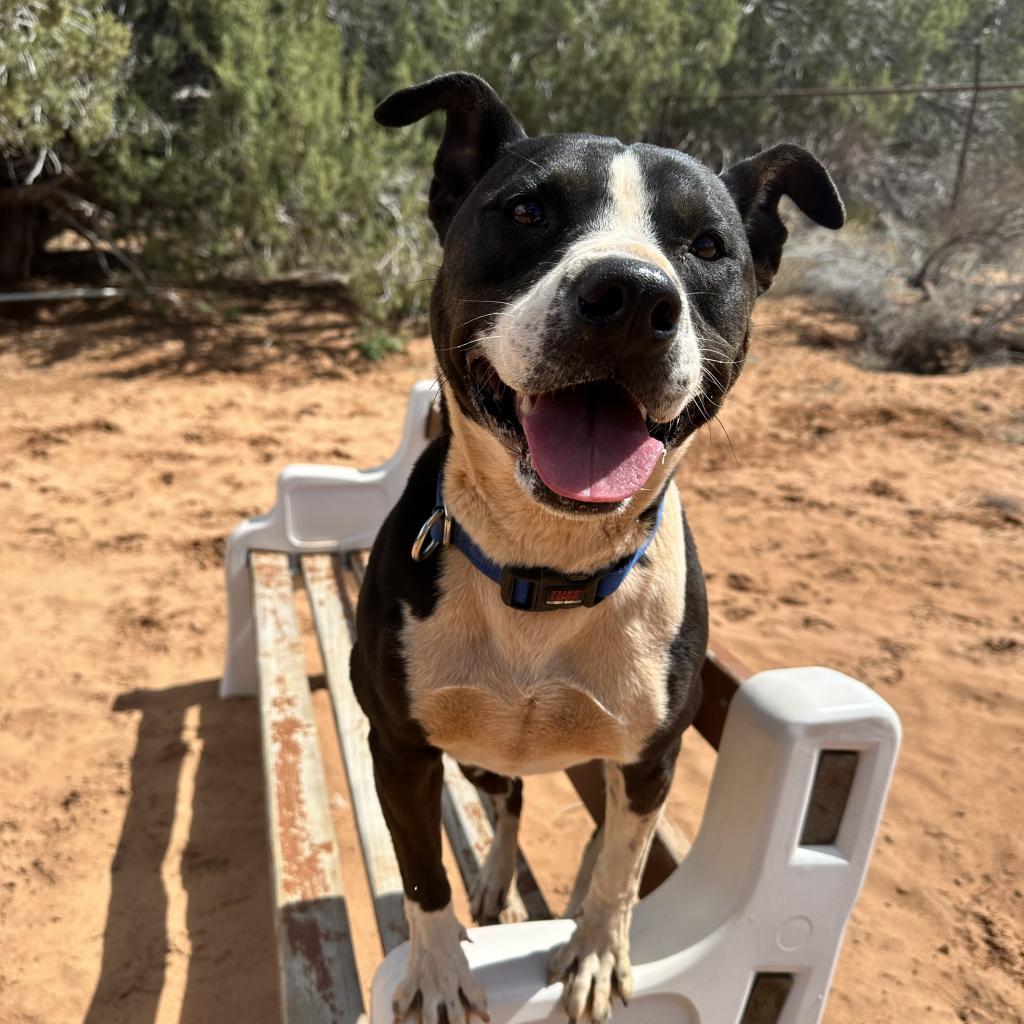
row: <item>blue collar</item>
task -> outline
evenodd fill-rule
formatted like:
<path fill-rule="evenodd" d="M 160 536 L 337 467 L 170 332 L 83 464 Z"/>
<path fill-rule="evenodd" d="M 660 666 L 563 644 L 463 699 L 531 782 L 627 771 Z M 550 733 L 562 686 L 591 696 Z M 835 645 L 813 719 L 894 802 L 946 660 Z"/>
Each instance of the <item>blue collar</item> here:
<path fill-rule="evenodd" d="M 622 584 L 630 572 L 646 553 L 655 536 L 662 521 L 666 489 L 658 502 L 655 522 L 640 548 L 604 571 L 593 574 L 565 574 L 552 569 L 501 566 L 488 558 L 459 523 L 449 516 L 443 500 L 442 487 L 443 465 L 438 474 L 435 507 L 420 529 L 412 549 L 412 557 L 418 561 L 425 559 L 441 546 L 452 545 L 459 549 L 476 569 L 499 585 L 502 601 L 511 608 L 526 611 L 551 611 L 577 607 L 592 607 L 613 594 Z"/>

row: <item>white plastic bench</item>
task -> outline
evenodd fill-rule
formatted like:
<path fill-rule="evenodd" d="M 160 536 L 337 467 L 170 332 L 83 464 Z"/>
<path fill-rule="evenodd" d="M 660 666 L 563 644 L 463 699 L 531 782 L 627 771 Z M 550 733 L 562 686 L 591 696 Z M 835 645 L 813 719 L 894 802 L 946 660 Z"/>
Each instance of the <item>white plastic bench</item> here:
<path fill-rule="evenodd" d="M 846 923 L 861 888 L 897 754 L 901 726 L 893 709 L 861 682 L 824 667 L 780 669 L 747 677 L 713 645 L 703 671 L 705 698 L 696 726 L 719 753 L 702 823 L 690 849 L 664 820 L 649 859 L 631 931 L 635 997 L 613 1015 L 620 1024 L 812 1024 L 820 1020 Z M 260 696 L 284 1020 L 292 1024 L 357 1021 L 365 1015 L 346 913 L 341 871 L 293 598 L 293 583 L 303 579 L 312 608 L 385 958 L 372 981 L 372 1024 L 392 1024 L 391 998 L 408 956 L 400 877 L 373 784 L 366 725 L 347 678 L 354 614 L 367 548 L 402 487 L 431 430 L 433 391 L 422 383 L 413 389 L 401 445 L 390 462 L 373 471 L 290 465 L 279 477 L 277 503 L 269 514 L 241 523 L 229 540 L 226 559 L 230 638 L 221 696 Z M 493 1024 L 564 1020 L 560 984 L 545 985 L 548 952 L 571 935 L 572 921 L 554 920 L 522 854 L 510 901 L 522 922 L 471 929 L 466 955 L 486 986 Z M 443 819 L 467 889 L 477 875 L 491 837 L 489 806 L 452 765 L 446 765 Z M 568 772 L 585 804 L 599 820 L 603 812 L 600 772 L 591 764 Z"/>

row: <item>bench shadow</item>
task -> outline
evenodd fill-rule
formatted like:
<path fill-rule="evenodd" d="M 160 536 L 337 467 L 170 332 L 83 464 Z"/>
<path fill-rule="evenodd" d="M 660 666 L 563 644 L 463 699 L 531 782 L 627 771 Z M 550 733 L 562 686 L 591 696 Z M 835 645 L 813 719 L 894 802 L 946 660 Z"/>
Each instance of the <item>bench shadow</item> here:
<path fill-rule="evenodd" d="M 280 1019 L 257 702 L 218 700 L 215 679 L 120 694 L 112 706 L 116 713 L 139 713 L 138 736 L 131 764 L 131 792 L 111 870 L 111 885 L 99 978 L 82 1024 L 150 1024 L 155 1021 L 165 986 L 171 978 L 175 991 L 167 997 L 182 1000 L 178 1019 L 185 1024 L 203 1024 L 238 1018 L 256 1024 Z M 160 870 L 172 844 L 179 792 L 188 782 L 194 785 L 187 842 L 181 857 L 181 885 L 188 903 L 183 916 L 188 940 L 168 932 L 168 896 Z M 182 738 L 185 728 L 196 730 L 187 743 Z"/>

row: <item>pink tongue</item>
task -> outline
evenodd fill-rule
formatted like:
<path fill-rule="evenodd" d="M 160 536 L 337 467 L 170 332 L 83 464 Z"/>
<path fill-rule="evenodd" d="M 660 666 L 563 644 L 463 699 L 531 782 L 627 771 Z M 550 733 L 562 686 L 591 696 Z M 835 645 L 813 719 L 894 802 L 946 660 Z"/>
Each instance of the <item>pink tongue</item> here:
<path fill-rule="evenodd" d="M 559 495 L 585 502 L 617 502 L 636 494 L 648 480 L 664 450 L 663 444 L 650 436 L 639 409 L 624 391 L 615 384 L 605 383 L 537 395 L 530 414 L 519 413 L 535 469 L 546 486 Z"/>

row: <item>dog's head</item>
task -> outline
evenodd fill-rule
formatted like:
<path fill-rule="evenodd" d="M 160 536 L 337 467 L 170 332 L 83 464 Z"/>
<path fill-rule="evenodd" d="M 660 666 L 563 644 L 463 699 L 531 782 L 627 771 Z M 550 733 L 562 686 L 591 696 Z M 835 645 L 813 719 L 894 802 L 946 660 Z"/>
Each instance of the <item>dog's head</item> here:
<path fill-rule="evenodd" d="M 815 222 L 834 229 L 844 224 L 844 207 L 826 170 L 798 145 L 777 145 L 716 175 L 697 161 L 674 150 L 582 134 L 529 138 L 494 90 L 477 76 L 455 72 L 392 94 L 375 111 L 379 123 L 401 127 L 440 109 L 448 116 L 429 193 L 429 213 L 445 251 L 432 298 L 432 333 L 450 400 L 505 450 L 523 490 L 543 504 L 569 513 L 614 512 L 645 487 L 662 458 L 714 415 L 738 375 L 747 350 L 754 299 L 771 285 L 787 233 L 777 211 L 781 195 L 787 195 Z"/>

